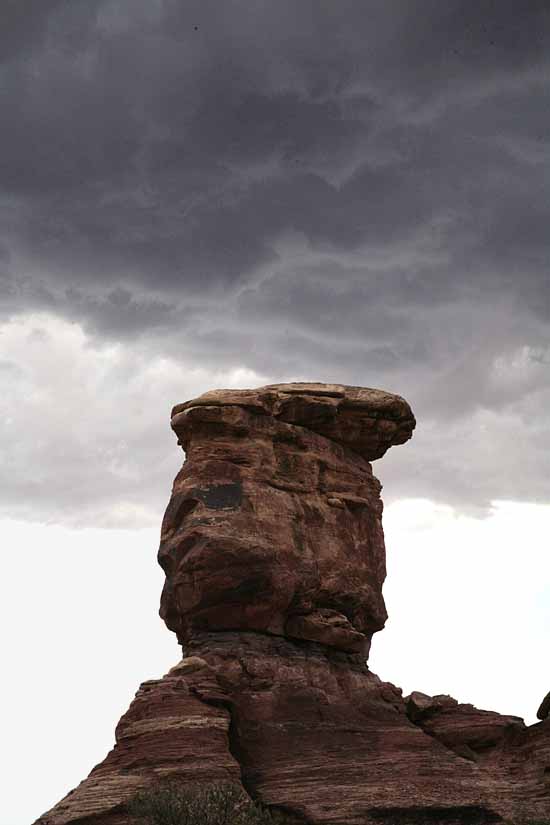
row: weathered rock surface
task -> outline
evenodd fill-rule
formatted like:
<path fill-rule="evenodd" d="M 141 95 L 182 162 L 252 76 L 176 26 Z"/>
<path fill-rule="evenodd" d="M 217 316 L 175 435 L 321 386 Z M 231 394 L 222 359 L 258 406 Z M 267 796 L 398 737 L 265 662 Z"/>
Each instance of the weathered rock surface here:
<path fill-rule="evenodd" d="M 550 715 L 550 691 L 545 697 L 542 702 L 537 712 L 537 718 L 541 720 L 547 719 Z"/>
<path fill-rule="evenodd" d="M 237 406 L 258 414 L 267 414 L 283 422 L 304 427 L 352 449 L 367 460 L 371 461 L 382 457 L 390 446 L 406 442 L 411 436 L 416 424 L 415 419 L 407 402 L 400 396 L 377 389 L 330 384 L 292 383 L 269 385 L 253 390 L 216 390 L 208 392 L 197 398 L 175 406 L 172 412 L 172 426 L 184 444 L 188 430 L 184 414 L 192 408 L 208 406 Z"/>
<path fill-rule="evenodd" d="M 175 481 L 172 496 L 163 522 L 159 560 L 167 576 L 160 613 L 183 645 L 198 631 L 251 630 L 321 642 L 343 650 L 368 652 L 373 633 L 382 628 L 387 617 L 381 590 L 385 575 L 385 553 L 381 519 L 380 485 L 365 457 L 381 456 L 392 443 L 400 443 L 410 437 L 415 421 L 404 399 L 380 391 L 334 385 L 295 385 L 268 386 L 255 391 L 214 391 L 174 408 L 171 423 L 188 458 Z"/>
<path fill-rule="evenodd" d="M 521 718 L 513 716 L 504 716 L 492 711 L 480 710 L 469 704 L 459 704 L 455 698 L 445 695 L 428 696 L 419 692 L 414 692 L 405 700 L 408 717 L 430 735 L 461 756 L 474 761 L 479 761 L 480 756 L 488 750 L 502 743 L 505 738 L 513 732 L 525 730 L 525 724 Z"/>
<path fill-rule="evenodd" d="M 184 782 L 232 778 L 266 803 L 292 811 L 301 818 L 318 823 L 420 822 L 462 824 L 500 822 L 498 814 L 491 808 L 477 766 L 457 756 L 408 720 L 400 691 L 369 672 L 361 656 L 347 654 L 322 645 L 295 642 L 259 633 L 225 633 L 199 635 L 190 646 L 190 655 L 162 680 L 145 683 L 117 729 L 117 745 L 101 766 L 56 808 L 40 820 L 41 825 L 65 825 L 69 823 L 115 825 L 124 822 L 124 804 L 136 791 L 161 778 L 178 777 Z"/>
<path fill-rule="evenodd" d="M 476 763 L 489 798 L 495 808 L 510 822 L 541 822 L 550 819 L 550 720 L 527 727 L 521 718 L 478 709 L 470 704 L 461 704 L 449 696 L 429 696 L 416 692 L 405 699 L 408 717 L 426 733 L 459 755 Z"/>
<path fill-rule="evenodd" d="M 347 654 L 325 646 L 250 633 L 238 634 L 227 633 L 196 639 L 192 646 L 210 661 L 228 699 L 231 711 L 233 752 L 238 755 L 244 787 L 267 803 L 284 807 L 310 822 L 325 823 L 409 822 L 421 812 L 425 822 L 500 822 L 500 817 L 488 804 L 475 767 L 417 729 L 406 717 L 401 691 L 369 672 L 361 656 Z M 199 688 L 199 694 L 204 701 L 219 701 L 219 697 Z"/>
<path fill-rule="evenodd" d="M 400 690 L 374 676 L 365 665 L 372 635 L 383 627 L 386 615 L 382 592 L 385 564 L 380 487 L 368 463 L 411 436 L 415 423 L 408 404 L 398 396 L 372 389 L 316 384 L 284 384 L 252 390 L 217 390 L 174 408 L 171 422 L 187 458 L 176 480 L 162 526 L 159 560 L 166 574 L 160 613 L 183 645 L 184 659 L 161 680 L 144 683 L 117 728 L 115 748 L 84 782 L 38 822 L 47 825 L 131 825 L 125 805 L 137 791 L 170 777 L 183 783 L 232 779 L 265 803 L 291 811 L 299 821 L 340 825 L 486 825 L 507 820 L 520 824 L 550 816 L 550 720 L 527 729 L 521 720 L 464 705 L 449 696 L 432 697 L 416 692 L 404 700 Z"/>
<path fill-rule="evenodd" d="M 121 825 L 131 821 L 124 809 L 126 803 L 139 791 L 162 780 L 171 779 L 184 782 L 240 781 L 240 766 L 229 750 L 230 715 L 228 709 L 201 701 L 192 690 L 199 674 L 204 689 L 216 690 L 216 682 L 207 664 L 194 657 L 180 663 L 162 679 L 142 683 L 129 709 L 119 722 L 115 731 L 116 744 L 104 761 L 93 769 L 90 776 L 38 821 L 44 825 L 57 825 L 97 823 L 104 825 Z"/>

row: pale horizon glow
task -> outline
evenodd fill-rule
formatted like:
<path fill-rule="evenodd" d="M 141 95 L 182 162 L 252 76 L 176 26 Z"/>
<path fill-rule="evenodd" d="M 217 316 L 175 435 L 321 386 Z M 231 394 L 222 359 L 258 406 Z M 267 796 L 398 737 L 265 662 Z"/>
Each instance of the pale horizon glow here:
<path fill-rule="evenodd" d="M 3 734 L 4 776 L 13 776 L 4 792 L 2 825 L 27 825 L 84 779 L 94 765 L 103 759 L 114 742 L 114 728 L 143 680 L 160 677 L 179 659 L 180 647 L 158 617 L 158 603 L 164 575 L 155 561 L 159 529 L 75 529 L 5 520 L 0 523 L 0 543 L 7 549 L 0 598 L 3 627 L 12 627 L 4 654 L 5 672 L 12 678 L 4 686 L 6 706 L 15 709 L 7 717 Z M 543 653 L 550 628 L 550 609 L 544 592 L 550 569 L 546 537 L 550 532 L 550 507 L 497 501 L 488 519 L 469 518 L 426 500 L 401 500 L 385 508 L 384 520 L 389 573 L 384 590 L 389 616 L 386 628 L 375 636 L 368 666 L 379 676 L 408 692 L 446 693 L 482 708 L 525 717 L 527 723 L 536 722 L 535 713 L 549 682 L 547 658 Z M 28 775 L 33 776 L 32 793 L 28 788 Z"/>

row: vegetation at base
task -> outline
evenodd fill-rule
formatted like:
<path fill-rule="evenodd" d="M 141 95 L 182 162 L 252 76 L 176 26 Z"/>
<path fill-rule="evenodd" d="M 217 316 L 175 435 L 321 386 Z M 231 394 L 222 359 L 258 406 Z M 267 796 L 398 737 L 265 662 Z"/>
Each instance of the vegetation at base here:
<path fill-rule="evenodd" d="M 137 795 L 129 805 L 129 813 L 149 825 L 288 825 L 291 821 L 285 814 L 267 808 L 251 800 L 238 785 L 230 783 L 214 783 L 207 785 L 184 785 L 172 783 L 161 785 Z"/>

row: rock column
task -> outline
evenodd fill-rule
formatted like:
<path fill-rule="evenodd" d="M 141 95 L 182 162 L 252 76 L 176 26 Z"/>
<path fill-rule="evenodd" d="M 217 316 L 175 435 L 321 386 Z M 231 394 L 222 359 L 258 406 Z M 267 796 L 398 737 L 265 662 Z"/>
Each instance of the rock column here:
<path fill-rule="evenodd" d="M 487 825 L 507 820 L 519 823 L 550 815 L 549 784 L 550 720 L 528 729 L 517 719 L 480 711 L 449 698 L 413 693 L 405 703 L 399 689 L 375 676 L 366 666 L 372 635 L 383 627 L 387 615 L 382 594 L 385 566 L 380 487 L 369 462 L 410 438 L 416 422 L 407 403 L 398 396 L 372 389 L 322 384 L 279 384 L 252 390 L 214 391 L 175 407 L 171 424 L 186 455 L 163 520 L 159 558 L 166 575 L 160 613 L 183 647 L 183 658 L 164 678 L 144 683 L 117 727 L 115 748 L 81 785 L 39 820 L 40 825 L 131 825 L 127 804 L 136 792 L 168 780 L 183 783 L 225 780 L 238 783 L 254 798 L 313 825 Z"/>
<path fill-rule="evenodd" d="M 248 631 L 316 642 L 340 650 L 368 655 L 372 634 L 382 628 L 387 617 L 381 588 L 386 574 L 380 487 L 369 462 L 382 456 L 391 445 L 409 439 L 416 422 L 407 403 L 402 398 L 375 390 L 335 385 L 290 384 L 269 386 L 253 391 L 214 391 L 174 408 L 171 422 L 187 458 L 176 480 L 163 523 L 159 560 L 166 574 L 160 614 L 185 648 L 197 632 Z"/>

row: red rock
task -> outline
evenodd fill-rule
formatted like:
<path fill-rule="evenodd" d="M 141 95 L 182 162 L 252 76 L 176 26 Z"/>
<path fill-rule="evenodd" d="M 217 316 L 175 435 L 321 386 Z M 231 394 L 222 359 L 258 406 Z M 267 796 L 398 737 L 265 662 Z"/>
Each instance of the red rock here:
<path fill-rule="evenodd" d="M 179 780 L 183 783 L 221 781 L 240 782 L 240 766 L 229 750 L 229 730 L 231 719 L 228 709 L 203 702 L 193 693 L 193 678 L 200 674 L 202 686 L 217 683 L 208 666 L 197 667 L 198 657 L 194 657 L 190 668 L 184 661 L 171 670 L 164 678 L 143 683 L 129 709 L 116 726 L 116 745 L 103 762 L 94 768 L 87 779 L 38 820 L 39 825 L 66 825 L 71 822 L 86 825 L 90 821 L 99 825 L 121 825 L 131 822 L 123 806 L 138 792 L 163 779 Z"/>
<path fill-rule="evenodd" d="M 461 756 L 476 761 L 487 751 L 502 743 L 510 733 L 525 730 L 525 723 L 517 716 L 505 716 L 492 711 L 480 710 L 469 704 L 459 704 L 456 699 L 445 695 L 431 697 L 415 692 L 405 699 L 408 717 L 427 733 Z"/>
<path fill-rule="evenodd" d="M 465 705 L 446 695 L 432 697 L 416 692 L 403 700 L 400 690 L 371 673 L 365 662 L 372 634 L 383 627 L 386 615 L 382 592 L 385 564 L 380 487 L 368 462 L 410 437 L 415 421 L 405 400 L 382 391 L 337 385 L 290 384 L 247 390 L 214 391 L 174 408 L 172 425 L 188 457 L 176 480 L 162 526 L 159 560 L 166 574 L 160 613 L 184 646 L 184 658 L 161 680 L 145 683 L 116 729 L 116 747 L 79 787 L 39 820 L 40 825 L 131 825 L 125 806 L 135 792 L 168 777 L 186 783 L 229 779 L 241 784 L 252 796 L 316 825 L 483 825 L 506 821 L 519 824 L 550 817 L 550 720 L 528 728 L 520 720 Z"/>
<path fill-rule="evenodd" d="M 550 714 L 550 691 L 545 697 L 542 702 L 537 712 L 537 718 L 540 720 L 544 720 L 548 718 Z"/>
<path fill-rule="evenodd" d="M 160 613 L 183 645 L 197 632 L 220 630 L 252 630 L 319 641 L 346 650 L 368 652 L 373 633 L 382 628 L 387 617 L 381 589 L 385 576 L 385 553 L 381 519 L 380 485 L 363 455 L 379 456 L 392 444 L 409 438 L 415 421 L 404 399 L 380 391 L 331 385 L 276 385 L 253 391 L 215 391 L 174 408 L 172 424 L 188 457 L 174 484 L 172 498 L 163 521 L 159 559 L 167 575 Z"/>
<path fill-rule="evenodd" d="M 125 822 L 124 805 L 136 791 L 162 778 L 178 778 L 183 782 L 228 779 L 242 783 L 252 796 L 317 823 L 407 822 L 420 811 L 430 821 L 491 823 L 501 821 L 487 801 L 487 793 L 479 779 L 477 766 L 455 755 L 408 720 L 400 691 L 369 672 L 362 658 L 308 642 L 299 643 L 256 633 L 224 633 L 196 637 L 189 647 L 191 655 L 161 680 L 145 683 L 117 729 L 117 746 L 77 789 L 38 822 L 43 825 L 93 824 L 114 825 Z"/>
<path fill-rule="evenodd" d="M 382 457 L 390 446 L 406 442 L 411 436 L 416 424 L 413 414 L 407 402 L 400 396 L 377 389 L 330 384 L 293 383 L 269 385 L 255 390 L 218 390 L 207 392 L 198 398 L 175 406 L 172 412 L 172 426 L 185 445 L 188 429 L 184 414 L 194 408 L 208 406 L 228 406 L 244 408 L 255 414 L 267 414 L 281 421 L 305 427 L 349 448 L 369 461 Z"/>
<path fill-rule="evenodd" d="M 190 648 L 209 661 L 228 697 L 232 718 L 232 749 L 240 762 L 244 787 L 267 803 L 284 807 L 314 823 L 408 822 L 421 811 L 424 821 L 438 822 L 447 815 L 457 821 L 498 822 L 500 817 L 488 802 L 486 790 L 479 781 L 478 768 L 430 738 L 408 720 L 400 690 L 369 672 L 361 656 L 347 654 L 327 646 L 296 642 L 254 633 L 238 634 L 212 634 L 195 640 Z M 219 695 L 209 696 L 209 687 L 197 689 L 204 702 L 219 701 Z M 238 667 L 234 662 L 238 650 Z"/>

